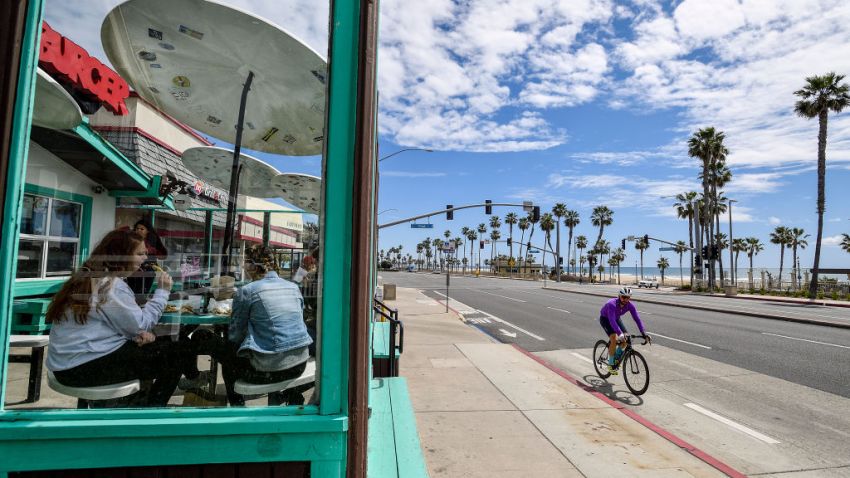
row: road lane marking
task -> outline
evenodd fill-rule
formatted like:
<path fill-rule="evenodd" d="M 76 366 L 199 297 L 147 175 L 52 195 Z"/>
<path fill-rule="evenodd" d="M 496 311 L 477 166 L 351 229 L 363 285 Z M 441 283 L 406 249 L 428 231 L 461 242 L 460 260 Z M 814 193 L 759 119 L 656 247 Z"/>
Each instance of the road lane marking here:
<path fill-rule="evenodd" d="M 799 338 L 770 333 L 763 333 L 761 334 L 765 335 L 774 336 L 794 340 L 807 342 L 824 345 L 842 348 L 846 349 L 850 349 L 850 346 L 847 346 L 829 343 Z"/>
<path fill-rule="evenodd" d="M 712 348 L 709 346 L 704 345 L 679 339 L 674 338 L 663 335 L 654 332 L 651 334 L 654 338 L 656 336 L 683 343 L 711 350 Z"/>
<path fill-rule="evenodd" d="M 479 290 L 476 292 L 478 292 L 499 297 L 514 301 L 524 303 L 528 301 L 509 297 L 484 291 L 483 290 Z"/>
<path fill-rule="evenodd" d="M 771 444 L 779 444 L 780 442 L 772 438 L 722 416 L 693 403 L 685 403 L 684 406 L 727 425 L 766 443 Z"/>
<path fill-rule="evenodd" d="M 546 308 L 553 310 L 566 313 L 569 314 L 571 314 L 571 312 L 567 310 L 551 307 L 546 306 L 548 307 Z"/>
<path fill-rule="evenodd" d="M 578 353 L 574 352 L 571 353 L 571 354 L 576 357 L 588 363 L 593 364 L 593 361 L 590 359 Z"/>
<path fill-rule="evenodd" d="M 480 310 L 478 311 L 490 317 L 493 320 L 504 324 L 512 328 L 540 341 L 546 341 L 543 337 L 539 336 L 528 331 L 509 322 L 505 320 L 488 313 Z"/>
<path fill-rule="evenodd" d="M 517 333 L 515 332 L 510 332 L 504 329 L 505 328 L 501 328 L 500 327 L 499 332 L 504 335 L 512 338 L 516 338 L 517 337 Z"/>
<path fill-rule="evenodd" d="M 563 300 L 581 303 L 585 302 L 584 301 L 577 299 L 563 297 L 563 294 L 559 294 L 559 296 L 556 296 L 545 294 L 531 292 L 527 292 L 523 290 L 516 290 L 516 292 L 546 297 L 552 299 L 559 300 Z"/>

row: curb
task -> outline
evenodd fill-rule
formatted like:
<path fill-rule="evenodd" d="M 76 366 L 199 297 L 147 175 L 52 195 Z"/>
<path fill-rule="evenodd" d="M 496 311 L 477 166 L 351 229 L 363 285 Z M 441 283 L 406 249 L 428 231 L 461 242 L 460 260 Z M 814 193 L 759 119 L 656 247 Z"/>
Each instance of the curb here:
<path fill-rule="evenodd" d="M 723 297 L 735 299 L 750 300 L 763 300 L 777 303 L 794 304 L 812 304 L 835 307 L 850 308 L 850 303 L 834 303 L 818 302 L 818 300 L 807 300 L 803 301 L 793 300 L 788 300 L 767 296 L 768 297 L 751 295 L 738 295 L 729 297 L 727 296 L 719 296 L 711 294 L 713 295 L 705 295 L 708 297 Z"/>
<path fill-rule="evenodd" d="M 706 311 L 726 313 L 733 313 L 746 316 L 800 323 L 846 329 L 850 329 L 850 322 L 844 323 L 824 321 L 813 319 L 798 318 L 778 315 L 772 315 L 763 313 L 743 311 L 731 311 L 699 305 L 681 304 L 661 301 L 654 299 L 648 299 L 641 297 L 639 302 L 662 305 Z M 543 290 L 550 290 L 568 293 L 572 293 L 611 298 L 611 294 L 606 294 L 591 292 L 570 290 L 548 287 L 544 287 Z"/>
<path fill-rule="evenodd" d="M 633 411 L 627 408 L 621 403 L 614 401 L 595 389 L 575 378 L 543 359 L 515 344 L 510 344 L 516 349 L 573 384 L 584 390 L 665 439 L 712 467 L 732 478 L 746 478 L 747 476 L 716 458 L 688 443 L 667 430 L 657 425 Z"/>

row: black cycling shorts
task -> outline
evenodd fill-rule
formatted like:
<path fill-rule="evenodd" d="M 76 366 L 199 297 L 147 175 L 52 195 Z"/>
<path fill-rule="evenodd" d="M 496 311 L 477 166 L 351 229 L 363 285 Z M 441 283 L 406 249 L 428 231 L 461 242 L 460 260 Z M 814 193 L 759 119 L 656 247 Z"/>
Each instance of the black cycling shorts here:
<path fill-rule="evenodd" d="M 616 332 L 611 328 L 608 318 L 601 315 L 599 321 L 603 329 L 605 330 L 606 336 L 610 336 Z M 627 332 L 622 322 L 621 317 L 617 317 L 617 323 L 621 330 L 623 334 L 626 334 Z"/>

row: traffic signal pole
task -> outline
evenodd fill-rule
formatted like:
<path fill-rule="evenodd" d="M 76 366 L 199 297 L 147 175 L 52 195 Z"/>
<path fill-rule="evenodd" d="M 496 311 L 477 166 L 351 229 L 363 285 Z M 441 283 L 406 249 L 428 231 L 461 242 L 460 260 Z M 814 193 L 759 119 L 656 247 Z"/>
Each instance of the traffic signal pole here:
<path fill-rule="evenodd" d="M 480 204 L 474 204 L 448 208 L 407 218 L 380 225 L 378 225 L 378 229 L 381 229 L 413 221 L 420 219 L 427 218 L 460 210 L 475 208 L 485 208 L 494 206 L 513 207 L 526 207 L 526 204 L 504 203 L 482 203 Z"/>

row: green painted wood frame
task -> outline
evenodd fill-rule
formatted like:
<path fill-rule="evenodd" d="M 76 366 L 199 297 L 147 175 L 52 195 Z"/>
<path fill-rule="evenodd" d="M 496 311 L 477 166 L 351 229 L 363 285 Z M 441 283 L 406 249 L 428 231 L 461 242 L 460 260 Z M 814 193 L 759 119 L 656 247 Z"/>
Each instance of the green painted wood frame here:
<path fill-rule="evenodd" d="M 91 222 L 93 199 L 92 197 L 27 183 L 24 189 L 25 193 L 74 202 L 82 205 L 82 214 L 80 228 L 79 248 L 76 263 L 81 264 L 88 256 L 90 245 Z M 16 280 L 14 287 L 14 297 L 21 297 L 54 293 L 60 288 L 65 279 L 31 279 L 27 280 Z"/>
<path fill-rule="evenodd" d="M 331 5 L 330 57 L 324 163 L 324 216 L 321 223 L 323 248 L 320 347 L 318 352 L 320 367 L 319 405 L 299 407 L 150 409 L 17 411 L 0 409 L 0 478 L 4 478 L 9 471 L 174 464 L 310 460 L 313 476 L 345 476 L 349 355 L 349 308 L 350 294 L 353 170 L 355 139 L 360 2 L 356 0 L 334 0 Z M 14 272 L 23 185 L 19 182 L 25 170 L 43 4 L 42 0 L 30 0 L 15 114 L 12 162 L 4 208 L 5 225 L 13 225 L 14 234 L 4 227 L 0 260 L 0 302 L 5 312 L 0 317 L 0 330 L 8 331 Z M 5 398 L 8 342 L 6 331 L 0 341 L 2 364 L 0 371 L 0 399 Z"/>

